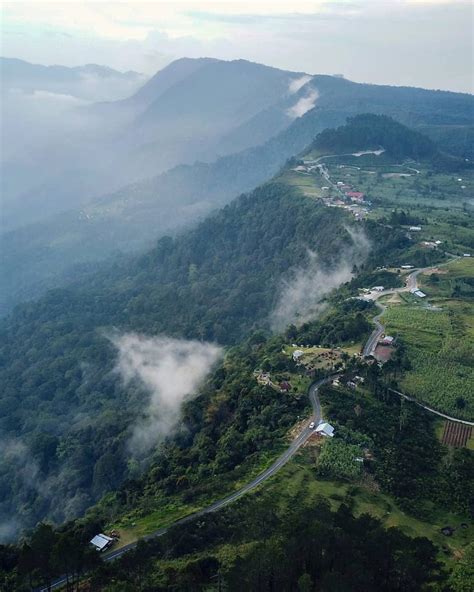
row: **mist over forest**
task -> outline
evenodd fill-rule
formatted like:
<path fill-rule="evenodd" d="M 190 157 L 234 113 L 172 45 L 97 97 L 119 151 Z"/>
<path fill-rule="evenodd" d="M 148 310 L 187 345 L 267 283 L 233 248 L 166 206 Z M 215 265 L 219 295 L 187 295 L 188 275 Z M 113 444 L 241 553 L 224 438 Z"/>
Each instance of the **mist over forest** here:
<path fill-rule="evenodd" d="M 106 36 L 94 63 L 78 63 L 98 42 L 92 25 L 89 49 L 71 59 L 72 40 L 64 32 L 64 65 L 35 63 L 13 57 L 0 57 L 2 119 L 0 265 L 0 589 L 15 592 L 59 589 L 117 592 L 124 590 L 270 590 L 318 592 L 466 592 L 470 587 L 474 500 L 472 327 L 474 287 L 474 95 L 398 84 L 375 84 L 368 64 L 366 83 L 323 69 L 337 20 L 357 18 L 338 3 L 324 3 L 317 15 L 289 13 L 302 47 L 313 47 L 312 27 L 321 18 L 332 32 L 317 51 L 318 60 L 290 59 L 290 36 L 270 65 L 234 56 L 233 48 L 205 53 L 186 28 L 194 20 L 207 35 L 205 47 L 216 48 L 224 41 L 214 33 L 232 26 L 242 34 L 241 47 L 254 45 L 253 27 L 262 20 L 269 31 L 286 23 L 284 16 L 190 11 L 169 35 L 150 32 L 144 44 L 133 38 L 146 28 L 143 14 L 155 8 L 148 2 L 131 18 L 120 2 L 111 21 L 105 4 L 98 18 Z M 152 39 L 190 49 L 188 53 L 150 50 Z M 87 23 L 96 8 L 82 3 L 74 27 Z M 45 9 L 51 20 L 50 36 L 61 35 L 56 13 Z M 128 66 L 110 67 L 113 47 Z M 23 26 L 7 33 L 28 37 L 29 15 Z M 159 18 L 171 18 L 171 6 Z"/>

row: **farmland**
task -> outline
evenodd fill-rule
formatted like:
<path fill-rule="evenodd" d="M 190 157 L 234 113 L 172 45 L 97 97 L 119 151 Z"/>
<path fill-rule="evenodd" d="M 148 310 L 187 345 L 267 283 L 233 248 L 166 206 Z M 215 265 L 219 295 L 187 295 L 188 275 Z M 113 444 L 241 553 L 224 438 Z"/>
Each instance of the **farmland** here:
<path fill-rule="evenodd" d="M 465 447 L 471 438 L 472 434 L 472 427 L 464 424 L 457 423 L 450 421 L 445 421 L 442 438 L 442 443 L 448 446 L 455 447 Z"/>
<path fill-rule="evenodd" d="M 389 333 L 399 336 L 407 347 L 412 368 L 402 377 L 401 386 L 406 393 L 426 402 L 439 410 L 461 418 L 472 419 L 474 412 L 474 392 L 472 386 L 474 382 L 473 345 L 471 336 L 467 334 L 464 317 L 452 309 L 444 310 L 435 310 L 417 305 L 399 305 L 388 308 L 384 318 L 384 322 Z"/>

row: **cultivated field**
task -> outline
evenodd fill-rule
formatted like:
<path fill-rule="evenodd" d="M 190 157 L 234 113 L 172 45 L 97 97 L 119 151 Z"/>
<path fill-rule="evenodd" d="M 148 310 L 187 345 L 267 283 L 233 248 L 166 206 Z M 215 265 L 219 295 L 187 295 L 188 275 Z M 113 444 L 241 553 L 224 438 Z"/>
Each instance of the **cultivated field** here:
<path fill-rule="evenodd" d="M 449 446 L 454 447 L 465 447 L 470 439 L 472 435 L 472 427 L 467 425 L 453 422 L 449 421 L 445 421 L 444 428 L 442 438 L 442 443 Z"/>

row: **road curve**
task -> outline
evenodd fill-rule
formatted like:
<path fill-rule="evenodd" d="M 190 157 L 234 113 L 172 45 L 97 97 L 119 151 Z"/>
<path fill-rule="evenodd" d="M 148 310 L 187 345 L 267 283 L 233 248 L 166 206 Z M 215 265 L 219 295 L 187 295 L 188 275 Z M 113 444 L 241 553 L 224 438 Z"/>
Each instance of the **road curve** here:
<path fill-rule="evenodd" d="M 380 309 L 380 313 L 372 319 L 375 326 L 364 347 L 362 353 L 363 357 L 368 357 L 373 353 L 380 338 L 384 331 L 384 327 L 381 323 L 380 320 L 387 307 L 379 302 L 378 299 L 383 296 L 406 292 L 413 290 L 418 289 L 418 276 L 420 274 L 448 264 L 453 260 L 460 258 L 457 256 L 445 253 L 452 258 L 448 261 L 435 266 L 431 266 L 417 269 L 408 274 L 405 279 L 405 286 L 398 288 L 389 289 L 369 294 L 365 299 L 373 302 Z"/>
<path fill-rule="evenodd" d="M 413 289 L 418 289 L 418 283 L 417 279 L 419 274 L 438 267 L 444 266 L 461 257 L 449 253 L 446 253 L 451 259 L 434 267 L 432 266 L 415 270 L 406 277 L 406 284 L 404 287 L 385 290 L 372 295 L 371 299 L 380 310 L 379 314 L 373 318 L 375 326 L 364 347 L 361 355 L 365 358 L 372 355 L 378 342 L 384 331 L 384 327 L 381 323 L 380 320 L 387 307 L 378 301 L 380 296 L 409 291 Z M 474 426 L 474 422 L 457 418 L 447 415 L 432 408 L 412 397 L 394 389 L 389 388 L 389 391 L 396 394 L 405 399 L 416 404 L 430 413 L 437 415 L 453 422 Z"/>
<path fill-rule="evenodd" d="M 317 425 L 322 419 L 322 415 L 318 392 L 320 386 L 333 380 L 334 375 L 316 381 L 309 386 L 308 394 L 313 410 L 312 416 L 306 426 L 283 453 L 275 460 L 273 464 L 241 488 L 225 497 L 200 510 L 173 522 L 170 526 L 161 528 L 139 539 L 147 541 L 161 536 L 174 526 L 184 524 L 197 518 L 218 510 L 232 503 L 274 475 L 289 461 L 309 438 L 314 431 L 308 427 L 312 420 Z M 138 540 L 108 553 L 103 556 L 103 561 L 111 561 L 120 557 L 137 546 Z M 66 576 L 61 576 L 51 583 L 50 590 L 58 589 L 66 583 Z M 36 592 L 48 592 L 48 587 L 36 588 Z"/>

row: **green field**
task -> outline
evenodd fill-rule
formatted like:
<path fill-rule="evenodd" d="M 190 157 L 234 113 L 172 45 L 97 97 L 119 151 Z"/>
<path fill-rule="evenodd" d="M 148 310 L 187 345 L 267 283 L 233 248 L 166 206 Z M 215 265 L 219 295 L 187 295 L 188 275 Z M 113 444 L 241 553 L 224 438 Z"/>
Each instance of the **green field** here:
<path fill-rule="evenodd" d="M 457 286 L 467 286 L 466 290 L 470 289 L 469 281 L 474 278 L 474 261 L 470 259 L 461 259 L 440 270 L 435 275 L 437 279 L 432 275 L 421 277 L 421 284 L 428 296 L 431 307 L 421 302 L 389 306 L 383 318 L 388 333 L 399 336 L 407 346 L 412 368 L 405 374 L 401 385 L 404 391 L 444 412 L 467 419 L 474 419 L 474 300 L 461 292 L 459 298 L 452 298 Z"/>

